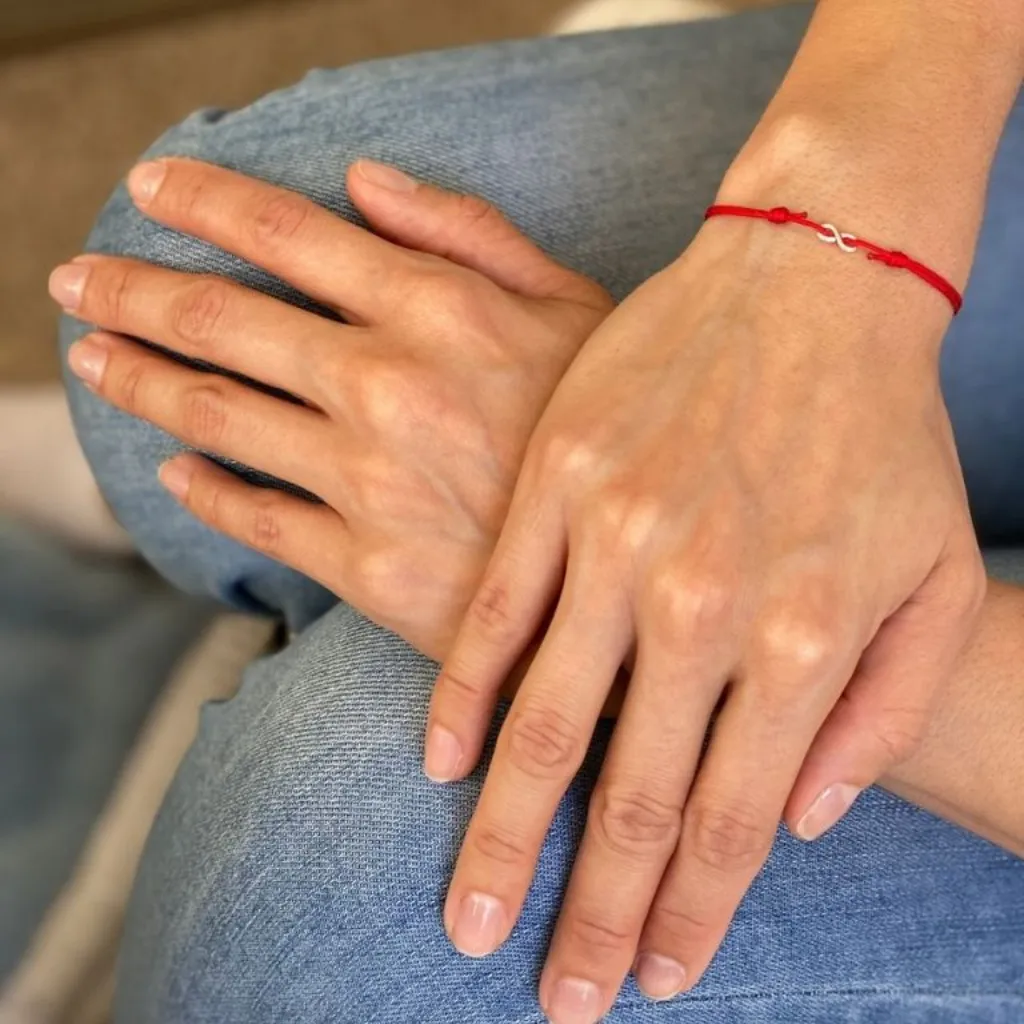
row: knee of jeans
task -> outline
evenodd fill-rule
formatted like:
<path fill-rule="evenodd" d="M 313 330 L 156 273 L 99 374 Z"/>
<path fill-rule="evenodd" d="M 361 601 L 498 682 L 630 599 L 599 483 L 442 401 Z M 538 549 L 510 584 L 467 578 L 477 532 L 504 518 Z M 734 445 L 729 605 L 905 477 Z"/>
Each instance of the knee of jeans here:
<path fill-rule="evenodd" d="M 421 773 L 422 739 L 436 665 L 341 605 L 279 655 L 252 667 L 238 698 L 203 713 L 200 734 L 169 794 L 147 847 L 128 918 L 118 993 L 119 1020 L 133 1024 L 188 1024 L 216 1020 L 223 1024 L 321 1020 L 360 1024 L 373 1020 L 446 1024 L 468 1020 L 543 1024 L 535 993 L 544 950 L 586 811 L 582 790 L 563 803 L 520 926 L 505 947 L 486 962 L 457 955 L 443 929 L 442 910 L 451 873 L 482 786 L 482 769 L 464 784 L 435 786 Z"/>
<path fill-rule="evenodd" d="M 443 975 L 448 1006 L 481 998 L 471 965 L 452 950 L 442 927 L 441 909 L 460 840 L 480 790 L 479 780 L 448 787 L 432 785 L 421 771 L 422 734 L 436 666 L 347 608 L 339 607 L 281 654 L 251 668 L 239 697 L 204 711 L 199 738 L 176 779 L 150 839 L 130 909 L 120 977 L 119 1020 L 133 1024 L 207 1022 L 258 1024 L 325 1019 L 363 1024 L 367 1020 L 447 1021 L 482 1018 L 428 1013 Z M 526 1006 L 535 971 L 525 970 L 515 1000 Z M 529 1020 L 517 1008 L 513 1020 Z"/>

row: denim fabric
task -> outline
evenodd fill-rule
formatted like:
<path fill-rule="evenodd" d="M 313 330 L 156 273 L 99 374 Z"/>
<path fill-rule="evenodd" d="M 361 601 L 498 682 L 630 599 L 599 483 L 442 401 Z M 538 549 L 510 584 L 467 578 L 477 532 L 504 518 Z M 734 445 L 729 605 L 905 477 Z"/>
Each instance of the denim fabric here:
<path fill-rule="evenodd" d="M 0 519 L 0 982 L 15 967 L 53 897 L 65 882 L 145 716 L 177 660 L 210 619 L 211 606 L 176 593 L 139 563 L 130 560 L 88 558 L 65 551 L 52 541 Z"/>
<path fill-rule="evenodd" d="M 158 432 L 112 411 L 72 381 L 72 397 L 83 443 L 111 501 L 150 559 L 181 586 L 284 615 L 301 633 L 287 650 L 251 668 L 239 698 L 209 710 L 151 838 L 128 922 L 118 998 L 119 1024 L 311 1024 L 541 1024 L 535 993 L 539 969 L 607 736 L 603 731 L 557 817 L 523 919 L 500 954 L 483 961 L 462 960 L 449 946 L 439 923 L 444 890 L 483 775 L 448 789 L 428 784 L 418 766 L 433 665 L 310 583 L 193 524 L 157 487 L 154 470 L 177 446 Z M 684 248 L 731 157 L 764 107 L 797 44 L 808 12 L 796 7 L 687 26 L 501 45 L 313 73 L 302 84 L 236 113 L 203 112 L 170 132 L 150 152 L 197 156 L 290 186 L 351 218 L 343 183 L 345 167 L 360 155 L 395 161 L 426 179 L 488 196 L 558 258 L 591 274 L 621 297 Z M 609 1021 L 628 1022 L 1016 1024 L 1024 1019 L 1024 863 L 881 792 L 871 792 L 843 825 L 818 845 L 802 846 L 783 833 L 710 974 L 693 995 L 655 1007 L 628 985 Z M 1024 103 L 1018 103 L 1003 144 L 968 307 L 949 336 L 943 369 L 980 533 L 989 542 L 1024 542 L 1024 436 L 1019 409 L 1024 390 L 1024 297 L 1016 279 L 1024 252 Z M 219 272 L 297 302 L 304 301 L 266 275 L 208 246 L 145 222 L 119 188 L 101 217 L 89 247 L 190 270 Z M 68 320 L 61 335 L 65 347 L 85 329 Z"/>
<path fill-rule="evenodd" d="M 587 801 L 610 730 L 603 726 L 584 767 L 556 816 L 523 917 L 509 942 L 489 960 L 471 961 L 454 952 L 441 927 L 441 910 L 457 849 L 482 784 L 482 769 L 464 784 L 433 786 L 419 769 L 423 731 L 435 665 L 341 605 L 284 652 L 251 668 L 240 697 L 204 712 L 200 734 L 155 827 L 133 900 L 121 967 L 117 1024 L 543 1024 L 535 992 L 551 928 L 585 818 Z M 1015 1024 L 1024 1020 L 1024 862 L 880 791 L 871 791 L 842 825 L 817 844 L 805 846 L 781 831 L 771 859 L 748 896 L 718 960 L 694 993 L 671 1004 L 651 1005 L 630 982 L 607 1020 L 619 1024 Z"/>

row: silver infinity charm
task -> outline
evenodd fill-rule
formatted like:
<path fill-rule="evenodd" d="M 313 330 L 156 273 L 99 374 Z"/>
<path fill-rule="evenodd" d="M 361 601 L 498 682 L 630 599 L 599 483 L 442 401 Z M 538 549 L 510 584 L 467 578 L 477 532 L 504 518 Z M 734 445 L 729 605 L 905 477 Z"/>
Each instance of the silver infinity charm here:
<path fill-rule="evenodd" d="M 822 225 L 829 233 L 818 233 L 817 237 L 823 242 L 836 245 L 840 250 L 846 253 L 853 253 L 857 251 L 856 247 L 847 244 L 857 240 L 855 236 L 848 234 L 841 233 L 834 225 L 826 223 Z"/>

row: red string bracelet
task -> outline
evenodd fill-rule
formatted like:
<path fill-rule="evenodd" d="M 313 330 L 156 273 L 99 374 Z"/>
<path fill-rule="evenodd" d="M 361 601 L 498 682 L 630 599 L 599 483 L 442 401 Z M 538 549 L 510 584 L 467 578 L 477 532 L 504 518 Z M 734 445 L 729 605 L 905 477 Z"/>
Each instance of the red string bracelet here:
<path fill-rule="evenodd" d="M 784 207 L 765 209 L 731 205 L 713 205 L 705 212 L 705 220 L 719 216 L 727 216 L 766 220 L 775 225 L 792 223 L 815 230 L 820 240 L 836 247 L 844 253 L 851 253 L 861 250 L 867 252 L 869 260 L 876 261 L 894 269 L 907 270 L 940 292 L 950 303 L 956 316 L 963 306 L 963 296 L 947 279 L 928 267 L 899 251 L 886 249 L 873 243 L 839 231 L 834 225 L 826 223 L 822 224 L 808 218 L 807 214 L 794 212 Z"/>

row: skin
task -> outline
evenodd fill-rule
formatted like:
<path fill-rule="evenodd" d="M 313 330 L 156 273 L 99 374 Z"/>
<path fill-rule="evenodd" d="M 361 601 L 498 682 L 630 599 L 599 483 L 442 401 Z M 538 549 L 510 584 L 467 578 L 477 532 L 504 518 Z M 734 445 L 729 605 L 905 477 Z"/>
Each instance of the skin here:
<path fill-rule="evenodd" d="M 325 501 L 323 506 L 246 484 L 198 455 L 180 456 L 163 467 L 162 478 L 188 509 L 209 525 L 316 578 L 432 657 L 444 658 L 496 543 L 528 441 L 565 366 L 612 304 L 597 286 L 556 266 L 481 201 L 380 177 L 380 168 L 359 163 L 349 176 L 350 193 L 378 232 L 405 244 L 400 249 L 351 226 L 292 194 L 193 161 L 165 161 L 159 193 L 146 186 L 151 169 L 138 169 L 129 184 L 146 215 L 249 259 L 361 323 L 356 329 L 306 314 L 217 278 L 191 277 L 129 260 L 85 256 L 55 273 L 50 287 L 63 308 L 106 329 L 73 346 L 69 363 L 98 395 L 202 450 L 233 458 L 306 487 Z M 1024 591 L 994 583 L 989 589 L 978 625 L 937 703 L 922 742 L 882 780 L 888 788 L 1024 855 L 1024 810 L 1017 795 L 1024 778 Z M 304 397 L 303 407 L 256 393 L 222 377 L 188 369 L 128 340 L 139 336 L 182 355 L 200 358 Z M 376 271 L 357 281 L 320 277 L 328 251 L 347 268 L 369 260 Z"/>
<path fill-rule="evenodd" d="M 846 812 L 856 795 L 914 752 L 982 604 L 985 584 L 939 381 L 938 356 L 951 311 L 943 297 L 916 279 L 821 246 L 811 233 L 712 220 L 677 261 L 639 289 L 590 338 L 556 391 L 532 437 L 501 538 L 436 685 L 428 734 L 426 765 L 433 776 L 456 780 L 475 768 L 499 688 L 539 633 L 543 640 L 505 723 L 449 892 L 445 918 L 454 942 L 466 952 L 483 956 L 505 941 L 520 912 L 551 817 L 580 763 L 619 666 L 636 650 L 636 665 L 541 980 L 541 1004 L 555 1024 L 589 1024 L 609 1009 L 631 964 L 647 994 L 667 998 L 694 985 L 706 970 L 741 899 L 766 859 L 780 816 L 805 838 L 818 836 Z M 973 255 L 991 160 L 1024 71 L 1024 12 L 1019 2 L 822 0 L 792 70 L 718 192 L 717 202 L 803 208 L 853 233 L 902 248 L 964 285 Z M 706 728 L 717 711 L 709 749 L 701 755 Z"/>

